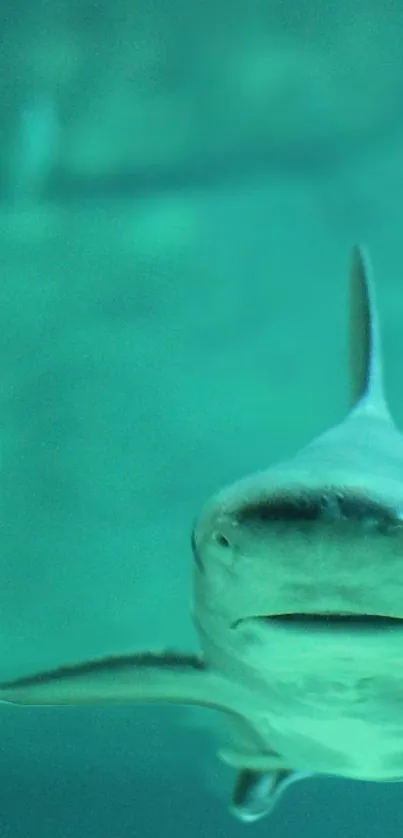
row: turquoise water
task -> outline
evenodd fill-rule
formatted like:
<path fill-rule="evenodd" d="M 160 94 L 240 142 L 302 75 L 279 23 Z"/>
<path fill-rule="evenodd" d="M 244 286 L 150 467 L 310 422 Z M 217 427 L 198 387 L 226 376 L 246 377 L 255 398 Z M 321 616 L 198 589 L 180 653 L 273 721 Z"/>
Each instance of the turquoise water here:
<path fill-rule="evenodd" d="M 221 486 L 289 454 L 343 415 L 348 397 L 346 354 L 347 265 L 352 244 L 366 242 L 374 262 L 387 365 L 387 381 L 394 414 L 402 426 L 403 268 L 401 241 L 403 166 L 400 35 L 403 16 L 397 5 L 353 2 L 332 11 L 321 5 L 240 3 L 235 5 L 139 4 L 15 4 L 3 20 L 6 46 L 2 53 L 0 250 L 2 267 L 0 332 L 2 437 L 0 620 L 1 679 L 85 658 L 145 648 L 198 648 L 190 617 L 191 577 L 190 531 L 195 514 L 209 495 Z M 9 838 L 116 838 L 127 833 L 141 836 L 238 836 L 246 830 L 226 812 L 233 776 L 214 756 L 221 739 L 216 717 L 202 711 L 163 708 L 26 709 L 1 707 L 1 825 Z M 289 789 L 270 820 L 249 827 L 251 835 L 369 838 L 396 834 L 401 822 L 401 787 L 316 778 Z"/>

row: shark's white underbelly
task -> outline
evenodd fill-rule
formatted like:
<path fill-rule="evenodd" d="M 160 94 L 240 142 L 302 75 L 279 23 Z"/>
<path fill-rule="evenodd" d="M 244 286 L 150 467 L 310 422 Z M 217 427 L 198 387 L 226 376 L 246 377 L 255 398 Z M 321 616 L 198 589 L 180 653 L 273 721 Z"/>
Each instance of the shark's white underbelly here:
<path fill-rule="evenodd" d="M 399 728 L 397 724 L 378 726 L 365 719 L 336 716 L 317 718 L 306 716 L 298 716 L 280 717 L 268 714 L 267 718 L 256 719 L 256 728 L 269 747 L 273 748 L 293 767 L 318 773 L 332 774 L 366 780 L 393 780 L 403 775 L 403 725 Z"/>
<path fill-rule="evenodd" d="M 306 636 L 301 638 L 285 633 L 271 638 L 266 629 L 259 627 L 245 634 L 245 644 L 237 646 L 237 656 L 223 649 L 209 648 L 221 670 L 250 687 L 257 698 L 256 708 L 248 711 L 249 721 L 267 753 L 277 752 L 290 767 L 307 771 L 371 780 L 393 780 L 403 776 L 403 639 L 400 633 L 384 639 L 358 635 L 352 638 L 340 634 L 332 637 Z"/>
<path fill-rule="evenodd" d="M 290 761 L 292 766 L 315 772 L 336 774 L 363 779 L 395 779 L 403 774 L 403 666 L 399 673 L 393 665 L 368 668 L 364 660 L 362 667 L 343 662 L 322 660 L 316 668 L 306 670 L 303 664 L 299 670 L 297 662 L 287 671 L 267 673 L 264 689 L 267 702 L 267 713 L 257 714 L 254 723 L 265 743 Z"/>

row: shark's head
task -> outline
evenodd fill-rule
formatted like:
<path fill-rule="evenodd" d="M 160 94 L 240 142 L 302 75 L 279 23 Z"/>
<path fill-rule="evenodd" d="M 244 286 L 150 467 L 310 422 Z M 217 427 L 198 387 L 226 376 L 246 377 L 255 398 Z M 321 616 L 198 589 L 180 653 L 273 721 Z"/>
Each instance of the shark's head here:
<path fill-rule="evenodd" d="M 346 420 L 306 446 L 293 458 L 243 480 L 213 496 L 199 517 L 193 533 L 195 564 L 195 618 L 204 646 L 212 655 L 216 646 L 250 656 L 250 646 L 256 644 L 266 656 L 279 653 L 291 644 L 296 656 L 316 654 L 319 643 L 323 654 L 350 655 L 352 663 L 361 656 L 367 643 L 368 654 L 383 654 L 386 636 L 389 650 L 392 636 L 399 636 L 399 649 L 403 641 L 403 438 L 393 423 L 384 397 L 378 323 L 366 257 L 358 247 L 353 252 L 350 281 L 350 333 L 352 377 L 352 405 Z"/>

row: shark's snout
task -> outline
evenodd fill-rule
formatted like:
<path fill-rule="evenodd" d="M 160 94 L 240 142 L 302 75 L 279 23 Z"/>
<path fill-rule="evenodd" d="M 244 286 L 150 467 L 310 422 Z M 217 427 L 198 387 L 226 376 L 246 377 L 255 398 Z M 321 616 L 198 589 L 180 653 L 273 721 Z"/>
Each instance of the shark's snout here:
<path fill-rule="evenodd" d="M 221 503 L 199 541 L 201 549 L 196 555 L 207 585 L 201 584 L 200 593 L 210 588 L 219 577 L 217 606 L 226 614 L 227 624 L 236 629 L 252 621 L 290 632 L 300 631 L 321 632 L 379 632 L 403 627 L 403 519 L 401 502 L 393 502 L 393 492 L 382 495 L 363 486 L 328 480 L 311 485 L 301 481 L 290 481 L 255 493 L 245 493 Z"/>

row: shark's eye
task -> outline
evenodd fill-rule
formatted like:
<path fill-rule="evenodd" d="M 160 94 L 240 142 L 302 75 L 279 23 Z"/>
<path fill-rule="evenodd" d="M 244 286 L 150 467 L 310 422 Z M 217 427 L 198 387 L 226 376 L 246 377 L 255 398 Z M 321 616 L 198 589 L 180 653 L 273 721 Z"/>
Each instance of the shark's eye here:
<path fill-rule="evenodd" d="M 218 547 L 220 551 L 223 551 L 225 557 L 224 561 L 227 562 L 232 560 L 232 546 L 230 539 L 220 529 L 206 533 L 208 544 L 214 548 Z M 195 530 L 192 531 L 191 538 L 191 546 L 194 559 L 196 565 L 203 574 L 205 570 L 204 551 L 203 544 L 197 544 L 197 542 Z M 209 546 L 205 542 L 205 547 Z M 216 554 L 216 549 L 213 553 Z"/>
<path fill-rule="evenodd" d="M 229 540 L 225 534 L 219 531 L 214 533 L 213 534 L 213 539 L 217 545 L 225 549 L 230 549 L 231 545 Z"/>

